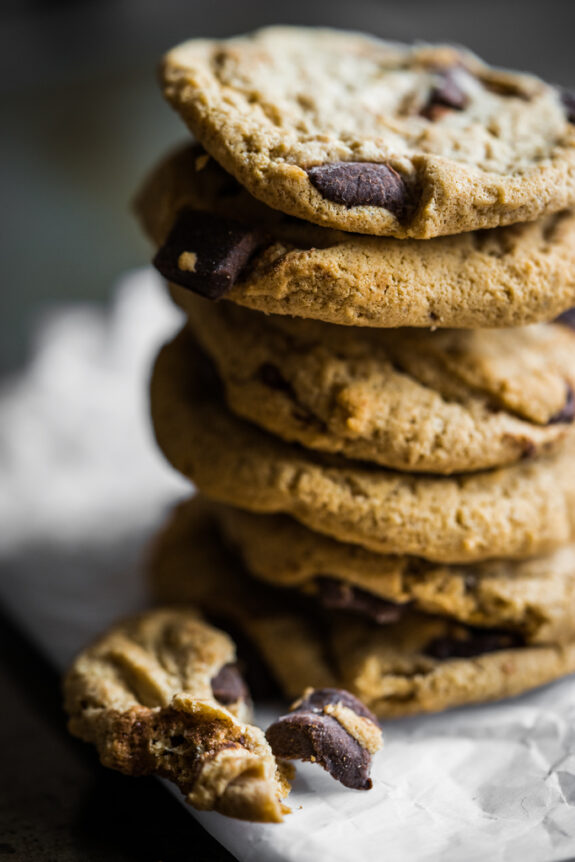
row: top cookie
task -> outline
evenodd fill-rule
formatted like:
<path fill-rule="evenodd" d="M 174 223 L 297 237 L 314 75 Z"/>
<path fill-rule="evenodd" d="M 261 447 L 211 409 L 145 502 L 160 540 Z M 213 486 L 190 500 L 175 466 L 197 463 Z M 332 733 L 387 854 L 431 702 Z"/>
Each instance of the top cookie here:
<path fill-rule="evenodd" d="M 193 40 L 176 47 L 166 55 L 160 75 L 166 96 L 207 150 L 255 196 L 280 211 L 323 225 L 366 234 L 424 238 L 532 220 L 575 203 L 575 133 L 571 98 L 533 76 L 491 69 L 471 53 L 448 46 L 404 46 L 353 33 L 299 28 L 271 28 L 225 41 Z"/>

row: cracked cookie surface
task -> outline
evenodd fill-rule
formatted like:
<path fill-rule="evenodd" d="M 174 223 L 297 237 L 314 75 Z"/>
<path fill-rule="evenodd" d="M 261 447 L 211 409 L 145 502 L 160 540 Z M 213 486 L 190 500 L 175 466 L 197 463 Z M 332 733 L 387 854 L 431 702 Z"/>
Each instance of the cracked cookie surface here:
<path fill-rule="evenodd" d="M 202 810 L 213 809 L 230 816 L 248 820 L 278 822 L 287 810 L 281 801 L 289 789 L 261 729 L 247 723 L 251 711 L 246 690 L 235 666 L 235 647 L 229 636 L 207 624 L 192 610 L 157 609 L 118 623 L 77 656 L 64 681 L 65 706 L 69 716 L 69 731 L 95 745 L 104 765 L 130 775 L 156 774 L 175 782 L 191 805 Z"/>
<path fill-rule="evenodd" d="M 548 324 L 510 331 L 479 331 L 361 330 L 258 314 L 226 303 L 212 304 L 196 297 L 187 305 L 189 325 L 201 346 L 215 363 L 232 411 L 286 440 L 313 448 L 402 470 L 445 474 L 474 471 L 513 463 L 523 458 L 551 452 L 563 439 L 575 415 L 575 336 L 569 328 Z"/>
<path fill-rule="evenodd" d="M 359 233 L 424 238 L 536 219 L 544 214 L 559 211 L 575 201 L 575 135 L 569 109 L 557 89 L 529 75 L 492 69 L 468 52 L 448 46 L 403 46 L 352 33 L 298 28 L 271 28 L 225 41 L 194 40 L 175 47 L 165 57 L 160 75 L 165 95 L 209 152 L 255 196 L 278 210 L 313 222 Z"/>
<path fill-rule="evenodd" d="M 364 236 L 324 228 L 287 216 L 256 200 L 197 145 L 189 145 L 163 161 L 146 181 L 136 200 L 136 210 L 144 229 L 158 247 L 163 245 L 182 211 L 195 213 L 199 219 L 214 216 L 210 229 L 212 235 L 223 234 L 228 219 L 264 232 L 266 237 L 224 294 L 227 300 L 265 312 L 316 319 L 341 325 L 379 327 L 443 327 L 466 328 L 514 327 L 552 319 L 575 303 L 575 213 L 565 211 L 533 222 L 423 241 Z M 172 297 L 185 309 L 190 297 L 188 289 L 174 284 Z M 198 245 L 197 234 L 189 240 Z"/>
<path fill-rule="evenodd" d="M 214 532 L 213 519 L 200 499 L 178 508 L 155 543 L 149 566 L 153 594 L 161 601 L 194 601 L 207 612 L 232 620 L 251 640 L 288 697 L 298 697 L 304 688 L 344 687 L 381 718 L 440 711 L 451 707 L 513 696 L 575 671 L 575 645 L 573 641 L 522 646 L 522 637 L 503 629 L 474 629 L 455 621 L 412 612 L 396 624 L 381 627 L 337 612 L 318 614 L 292 605 L 289 595 L 278 602 L 264 585 L 246 576 Z"/>
<path fill-rule="evenodd" d="M 484 473 L 450 477 L 433 477 L 394 472 L 290 445 L 235 417 L 223 404 L 216 376 L 186 331 L 161 350 L 152 376 L 151 391 L 152 417 L 158 444 L 172 465 L 195 483 L 209 498 L 257 512 L 290 514 L 313 529 L 382 553 L 406 554 L 444 562 L 463 562 L 496 557 L 520 558 L 546 552 L 569 540 L 572 532 L 575 497 L 573 445 L 571 441 L 559 455 Z"/>

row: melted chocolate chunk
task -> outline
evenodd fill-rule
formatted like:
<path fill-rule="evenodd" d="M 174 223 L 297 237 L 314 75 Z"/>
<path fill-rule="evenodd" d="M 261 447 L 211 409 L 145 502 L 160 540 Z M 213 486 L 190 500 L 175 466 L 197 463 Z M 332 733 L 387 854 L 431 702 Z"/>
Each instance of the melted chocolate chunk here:
<path fill-rule="evenodd" d="M 445 69 L 439 74 L 437 82 L 430 92 L 428 101 L 421 111 L 421 115 L 431 120 L 438 119 L 445 109 L 458 110 L 463 110 L 467 105 L 469 100 L 467 95 L 461 88 L 457 80 L 457 76 L 454 69 Z"/>
<path fill-rule="evenodd" d="M 567 90 L 561 90 L 559 91 L 562 104 L 566 110 L 567 119 L 569 123 L 575 123 L 575 92 Z"/>
<path fill-rule="evenodd" d="M 403 614 L 404 609 L 402 605 L 390 602 L 372 594 L 367 591 L 331 577 L 319 577 L 316 581 L 319 601 L 325 608 L 346 610 L 366 616 L 380 624 L 395 623 Z"/>
<path fill-rule="evenodd" d="M 575 329 L 575 307 L 563 313 L 557 318 L 555 322 L 573 329 Z"/>
<path fill-rule="evenodd" d="M 241 700 L 247 701 L 249 698 L 249 693 L 246 685 L 236 665 L 230 663 L 223 666 L 217 674 L 211 679 L 211 685 L 214 698 L 219 702 L 225 706 Z"/>
<path fill-rule="evenodd" d="M 331 715 L 323 710 L 328 706 L 339 704 L 355 713 L 359 718 L 368 720 L 378 727 L 376 718 L 360 701 L 348 692 L 339 689 L 327 688 L 310 691 L 294 706 L 289 714 L 281 717 L 268 728 L 266 736 L 276 757 L 317 762 L 346 787 L 365 790 L 371 788 L 372 784 L 369 774 L 371 763 L 371 753 Z"/>
<path fill-rule="evenodd" d="M 226 219 L 203 212 L 183 210 L 179 215 L 175 224 L 165 242 L 154 257 L 153 264 L 164 277 L 174 283 L 191 290 L 208 299 L 218 299 L 230 290 L 238 279 L 256 249 L 266 241 L 262 232 L 230 219 Z"/>
<path fill-rule="evenodd" d="M 548 425 L 562 423 L 572 423 L 575 418 L 575 399 L 573 390 L 571 386 L 567 383 L 567 390 L 566 401 L 564 407 L 548 421 Z"/>
<path fill-rule="evenodd" d="M 523 645 L 523 640 L 518 634 L 499 630 L 484 630 L 468 629 L 466 637 L 457 637 L 445 636 L 436 638 L 426 645 L 423 652 L 427 655 L 440 660 L 446 660 L 454 658 L 469 658 L 487 653 L 519 647 Z"/>
<path fill-rule="evenodd" d="M 372 782 L 368 775 L 372 757 L 332 716 L 320 714 L 296 712 L 282 717 L 265 732 L 275 757 L 317 762 L 337 780 L 347 787 L 364 790 L 371 789 Z"/>
<path fill-rule="evenodd" d="M 313 689 L 303 698 L 293 706 L 292 712 L 308 711 L 321 713 L 325 706 L 339 703 L 355 712 L 356 715 L 367 718 L 377 725 L 377 719 L 373 713 L 357 698 L 345 690 L 341 689 L 327 687 L 322 689 Z"/>
<path fill-rule="evenodd" d="M 408 196 L 407 186 L 398 172 L 388 165 L 382 163 L 362 162 L 340 162 L 320 165 L 309 168 L 307 172 L 311 182 L 324 198 L 349 208 L 357 206 L 375 206 L 387 209 L 400 220 L 407 210 Z"/>

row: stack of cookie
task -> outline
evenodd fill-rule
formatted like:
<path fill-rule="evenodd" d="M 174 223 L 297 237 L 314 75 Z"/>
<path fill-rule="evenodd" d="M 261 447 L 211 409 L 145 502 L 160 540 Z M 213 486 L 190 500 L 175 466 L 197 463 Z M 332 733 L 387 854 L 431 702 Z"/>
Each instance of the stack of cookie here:
<path fill-rule="evenodd" d="M 198 140 L 164 161 L 143 187 L 136 205 L 144 227 L 158 247 L 154 264 L 169 281 L 172 298 L 187 314 L 187 326 L 158 356 L 152 382 L 152 413 L 158 443 L 173 466 L 194 481 L 201 494 L 178 509 L 155 546 L 152 564 L 156 594 L 164 600 L 192 600 L 250 635 L 288 695 L 306 686 L 340 685 L 353 692 L 380 716 L 401 715 L 512 695 L 575 670 L 575 443 L 574 434 L 575 338 L 565 311 L 575 304 L 575 168 L 575 98 L 530 76 L 490 69 L 471 54 L 447 47 L 406 47 L 352 34 L 279 28 L 224 42 L 192 41 L 169 52 L 161 69 L 165 92 Z"/>

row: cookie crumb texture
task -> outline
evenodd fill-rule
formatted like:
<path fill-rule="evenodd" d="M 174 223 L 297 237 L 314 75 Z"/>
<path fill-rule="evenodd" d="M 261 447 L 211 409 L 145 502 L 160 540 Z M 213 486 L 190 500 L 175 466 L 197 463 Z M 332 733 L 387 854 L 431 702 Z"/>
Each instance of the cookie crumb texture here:
<path fill-rule="evenodd" d="M 64 681 L 65 701 L 71 733 L 96 746 L 103 765 L 130 775 L 156 774 L 175 782 L 192 806 L 251 821 L 279 822 L 288 810 L 281 801 L 290 789 L 261 730 L 247 722 L 251 709 L 247 691 L 235 666 L 235 647 L 228 636 L 207 624 L 191 610 L 157 610 L 120 622 L 77 657 Z"/>
<path fill-rule="evenodd" d="M 557 212 L 575 202 L 575 133 L 568 104 L 557 89 L 529 75 L 491 69 L 471 53 L 448 46 L 406 46 L 352 33 L 298 28 L 272 28 L 225 41 L 192 40 L 172 49 L 164 59 L 161 75 L 165 95 L 209 153 L 256 197 L 278 210 L 319 224 L 359 233 L 422 238 L 537 219 L 545 213 Z"/>

